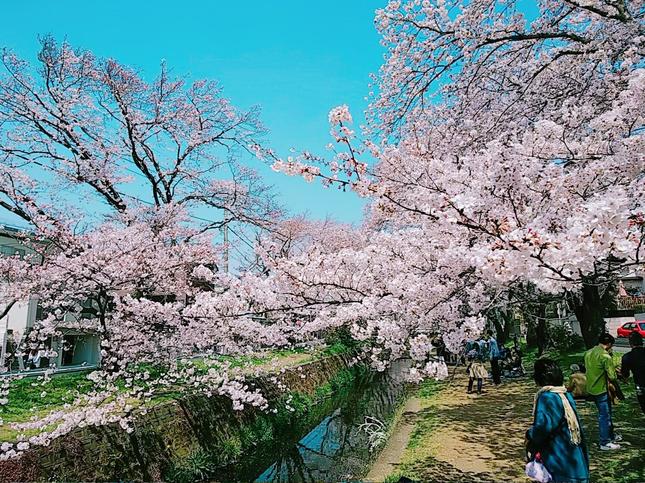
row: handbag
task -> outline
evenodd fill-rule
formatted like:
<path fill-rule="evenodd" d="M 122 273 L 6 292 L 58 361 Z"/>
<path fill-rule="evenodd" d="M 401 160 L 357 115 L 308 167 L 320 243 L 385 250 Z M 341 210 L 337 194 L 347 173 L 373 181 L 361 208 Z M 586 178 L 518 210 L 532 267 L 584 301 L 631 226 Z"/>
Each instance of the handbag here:
<path fill-rule="evenodd" d="M 618 402 L 624 400 L 625 398 L 621 388 L 617 381 L 612 382 L 607 377 L 607 391 L 610 402 L 614 405 L 618 404 Z"/>
<path fill-rule="evenodd" d="M 541 461 L 539 453 L 537 453 L 534 458 L 526 464 L 525 471 L 526 476 L 535 481 L 542 483 L 548 483 L 552 481 L 552 477 L 551 475 Z"/>

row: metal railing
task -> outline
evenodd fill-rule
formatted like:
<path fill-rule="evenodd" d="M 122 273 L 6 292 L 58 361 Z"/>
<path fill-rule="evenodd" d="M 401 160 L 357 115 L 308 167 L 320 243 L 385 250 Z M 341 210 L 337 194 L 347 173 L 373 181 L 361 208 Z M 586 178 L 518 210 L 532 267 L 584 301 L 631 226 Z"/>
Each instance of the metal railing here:
<path fill-rule="evenodd" d="M 631 310 L 640 307 L 645 307 L 645 296 L 619 296 L 617 302 L 617 308 L 620 310 Z"/>

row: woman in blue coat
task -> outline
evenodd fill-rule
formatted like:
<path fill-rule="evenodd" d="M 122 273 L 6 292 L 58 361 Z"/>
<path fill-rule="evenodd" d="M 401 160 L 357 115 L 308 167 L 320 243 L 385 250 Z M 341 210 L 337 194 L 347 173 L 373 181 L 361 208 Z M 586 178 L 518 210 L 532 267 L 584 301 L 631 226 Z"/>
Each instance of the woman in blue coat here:
<path fill-rule="evenodd" d="M 589 467 L 588 454 L 574 400 L 563 385 L 564 379 L 562 371 L 555 361 L 546 358 L 537 360 L 534 367 L 534 380 L 541 388 L 535 396 L 534 409 L 534 421 L 532 427 L 526 432 L 528 452 L 533 455 L 539 453 L 542 462 L 556 483 L 589 483 Z"/>

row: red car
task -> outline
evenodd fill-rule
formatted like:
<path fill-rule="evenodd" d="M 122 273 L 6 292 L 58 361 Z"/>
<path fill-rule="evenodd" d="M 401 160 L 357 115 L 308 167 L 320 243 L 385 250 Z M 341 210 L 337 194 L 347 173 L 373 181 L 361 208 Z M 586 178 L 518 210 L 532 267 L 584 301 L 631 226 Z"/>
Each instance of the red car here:
<path fill-rule="evenodd" d="M 638 331 L 645 338 L 645 321 L 641 320 L 637 320 L 637 321 L 625 323 L 617 329 L 617 337 L 628 337 L 630 333 L 634 331 Z"/>

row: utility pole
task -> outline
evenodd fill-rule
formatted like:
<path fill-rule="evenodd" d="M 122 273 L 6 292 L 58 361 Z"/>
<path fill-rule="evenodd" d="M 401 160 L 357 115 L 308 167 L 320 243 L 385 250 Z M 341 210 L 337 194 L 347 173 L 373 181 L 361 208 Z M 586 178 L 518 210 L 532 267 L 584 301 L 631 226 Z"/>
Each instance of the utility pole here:
<path fill-rule="evenodd" d="M 224 249 L 224 257 L 223 268 L 225 273 L 229 273 L 229 240 L 228 231 L 229 233 L 228 225 L 228 221 L 226 218 L 222 229 L 223 233 Z"/>

